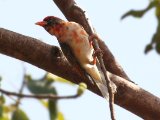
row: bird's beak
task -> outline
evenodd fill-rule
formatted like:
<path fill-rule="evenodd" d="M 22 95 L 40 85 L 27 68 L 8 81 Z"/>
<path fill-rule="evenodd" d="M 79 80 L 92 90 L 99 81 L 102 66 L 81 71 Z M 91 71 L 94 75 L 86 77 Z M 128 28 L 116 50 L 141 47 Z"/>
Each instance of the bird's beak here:
<path fill-rule="evenodd" d="M 48 24 L 46 23 L 48 22 L 42 21 L 38 22 L 35 23 L 35 24 L 43 27 Z"/>

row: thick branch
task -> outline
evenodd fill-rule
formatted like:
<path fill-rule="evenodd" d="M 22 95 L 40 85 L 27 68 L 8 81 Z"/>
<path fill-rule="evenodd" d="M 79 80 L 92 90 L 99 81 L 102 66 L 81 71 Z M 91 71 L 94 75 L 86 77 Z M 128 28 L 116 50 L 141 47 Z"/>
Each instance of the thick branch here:
<path fill-rule="evenodd" d="M 157 97 L 148 92 L 134 84 L 130 82 L 129 82 L 122 78 L 114 75 L 112 74 L 110 74 L 110 78 L 118 87 L 118 92 L 115 96 L 115 103 L 124 108 L 130 111 L 140 117 L 144 119 L 145 120 L 159 120 L 160 118 L 160 99 Z"/>
<path fill-rule="evenodd" d="M 13 32 L 0 28 L 0 53 L 25 61 L 38 67 L 57 75 L 69 80 L 74 83 L 85 82 L 90 90 L 95 93 L 101 95 L 98 89 L 94 85 L 89 82 L 85 75 L 81 76 L 68 62 L 59 48 L 55 46 L 51 46 L 36 39 L 18 34 L 18 33 Z M 117 93 L 115 96 L 115 103 L 120 106 L 143 118 L 143 119 L 150 120 L 158 120 L 160 117 L 160 99 L 148 92 L 142 89 L 136 85 L 130 82 L 129 82 L 122 78 L 110 73 L 110 78 L 117 86 Z"/>
<path fill-rule="evenodd" d="M 34 65 L 45 70 L 55 74 L 71 81 L 77 84 L 84 80 L 87 85 L 88 83 L 88 88 L 91 89 L 95 90 L 95 92 L 101 95 L 98 88 L 94 85 L 91 84 L 86 76 L 82 75 L 76 68 L 72 67 L 66 59 L 59 47 L 49 45 L 38 40 L 33 38 L 21 35 L 17 33 L 6 30 L 2 28 L 0 28 L 0 53 L 19 59 Z"/>

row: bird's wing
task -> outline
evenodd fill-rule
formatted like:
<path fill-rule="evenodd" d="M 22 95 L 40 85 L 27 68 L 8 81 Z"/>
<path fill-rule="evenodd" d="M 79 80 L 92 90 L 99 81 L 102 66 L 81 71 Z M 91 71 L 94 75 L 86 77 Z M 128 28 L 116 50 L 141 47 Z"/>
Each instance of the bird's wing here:
<path fill-rule="evenodd" d="M 73 63 L 78 64 L 77 60 L 76 60 L 74 55 L 70 47 L 70 46 L 65 43 L 63 43 L 59 42 L 61 48 L 65 56 L 70 63 L 75 64 Z"/>
<path fill-rule="evenodd" d="M 63 43 L 59 42 L 61 48 L 65 56 L 71 65 L 74 67 L 75 71 L 77 71 L 79 75 L 80 74 L 82 76 L 86 76 L 91 84 L 92 83 L 93 83 L 91 79 L 91 78 L 88 77 L 88 73 L 87 75 L 84 69 L 83 69 L 75 57 L 70 47 L 70 46 L 65 43 Z M 86 79 L 85 77 L 84 79 Z"/>

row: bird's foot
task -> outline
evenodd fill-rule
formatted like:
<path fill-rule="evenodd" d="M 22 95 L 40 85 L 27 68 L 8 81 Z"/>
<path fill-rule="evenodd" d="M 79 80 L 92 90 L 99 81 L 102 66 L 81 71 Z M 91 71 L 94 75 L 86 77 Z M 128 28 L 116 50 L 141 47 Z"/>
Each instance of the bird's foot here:
<path fill-rule="evenodd" d="M 100 39 L 97 34 L 93 34 L 89 36 L 89 40 L 90 46 L 93 46 L 93 41 L 94 39 L 99 40 L 100 40 Z"/>
<path fill-rule="evenodd" d="M 100 49 L 96 49 L 98 50 L 94 51 L 93 55 L 93 59 L 92 64 L 95 65 L 97 60 L 97 55 L 99 54 L 103 54 L 103 51 Z"/>
<path fill-rule="evenodd" d="M 99 48 L 98 49 L 94 51 L 93 56 L 94 58 L 98 56 L 100 54 L 104 54 L 104 51 Z"/>

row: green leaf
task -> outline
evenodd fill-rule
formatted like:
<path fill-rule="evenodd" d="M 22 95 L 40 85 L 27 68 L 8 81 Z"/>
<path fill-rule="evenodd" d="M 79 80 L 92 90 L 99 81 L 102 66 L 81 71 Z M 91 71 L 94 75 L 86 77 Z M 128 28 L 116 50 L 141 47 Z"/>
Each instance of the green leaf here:
<path fill-rule="evenodd" d="M 48 73 L 46 77 L 48 79 L 46 80 L 58 81 L 56 82 L 66 83 L 72 85 L 73 85 L 73 83 L 63 78 L 57 76 L 51 73 Z"/>
<path fill-rule="evenodd" d="M 9 120 L 9 118 L 7 117 L 0 117 L 0 120 Z"/>
<path fill-rule="evenodd" d="M 158 17 L 156 18 L 160 18 L 160 0 L 154 0 L 155 4 L 156 2 L 156 6 L 155 15 Z"/>
<path fill-rule="evenodd" d="M 5 99 L 3 95 L 4 94 L 1 94 L 0 99 L 0 105 L 3 105 L 5 103 Z"/>
<path fill-rule="evenodd" d="M 28 80 L 26 84 L 27 84 L 27 86 L 31 93 L 32 92 L 34 94 L 52 94 L 57 95 L 56 89 L 54 88 L 55 87 L 50 85 L 52 84 L 48 84 L 48 81 L 43 79 L 39 80 L 35 80 L 29 79 L 31 80 Z M 50 120 L 56 120 L 58 115 L 57 116 L 58 112 L 57 105 L 57 100 L 48 100 L 48 107 L 50 118 Z M 42 101 L 41 102 L 42 104 Z"/>
<path fill-rule="evenodd" d="M 152 44 L 148 44 L 145 49 L 144 53 L 146 54 L 153 49 Z"/>
<path fill-rule="evenodd" d="M 158 54 L 160 54 L 160 18 L 158 17 L 157 16 L 158 22 L 157 31 L 156 32 L 153 36 L 150 44 L 147 45 L 145 49 L 145 53 L 147 53 L 153 49 L 152 47 L 155 46 L 155 49 Z"/>
<path fill-rule="evenodd" d="M 5 106 L 4 105 L 0 105 L 0 120 L 11 120 L 9 118 L 9 114 L 5 112 Z"/>
<path fill-rule="evenodd" d="M 0 118 L 3 117 L 3 105 L 0 105 Z"/>
<path fill-rule="evenodd" d="M 58 116 L 57 120 L 65 120 L 64 116 L 62 112 L 58 112 Z"/>
<path fill-rule="evenodd" d="M 139 11 L 133 10 L 131 10 L 129 11 L 122 16 L 121 19 L 123 19 L 129 16 L 131 16 L 135 17 L 140 18 L 144 15 L 146 11 L 143 10 Z"/>
<path fill-rule="evenodd" d="M 47 108 L 48 108 L 48 101 L 43 100 L 39 100 L 42 105 Z"/>
<path fill-rule="evenodd" d="M 80 83 L 78 88 L 77 93 L 80 97 L 81 96 L 87 88 L 87 85 L 84 83 Z"/>
<path fill-rule="evenodd" d="M 25 77 L 26 80 L 32 80 L 32 79 L 31 75 L 26 74 Z"/>
<path fill-rule="evenodd" d="M 20 109 L 16 109 L 13 113 L 11 117 L 11 120 L 29 120 L 29 119 L 25 112 Z"/>
<path fill-rule="evenodd" d="M 3 105 L 3 112 L 5 113 L 9 113 L 14 111 L 15 110 L 15 106 L 11 105 L 6 105 L 8 106 Z"/>
<path fill-rule="evenodd" d="M 50 115 L 50 120 L 56 120 L 58 115 L 57 101 L 58 100 L 49 100 L 48 102 L 49 106 L 48 107 Z"/>
<path fill-rule="evenodd" d="M 1 98 L 0 103 L 0 120 L 8 120 L 6 116 L 4 116 L 7 112 L 5 110 L 6 106 L 5 108 L 4 103 L 5 101 L 3 95 L 1 95 L 0 100 Z"/>
<path fill-rule="evenodd" d="M 53 93 L 51 94 L 56 94 L 56 91 L 54 87 L 49 84 L 48 84 L 46 80 L 28 80 L 26 83 L 27 86 L 30 92 L 34 94 L 48 94 Z"/>
<path fill-rule="evenodd" d="M 148 11 L 152 8 L 159 4 L 159 2 L 157 1 L 154 1 L 150 2 L 150 3 L 145 9 L 141 10 L 131 10 L 124 14 L 121 18 L 122 19 L 127 18 L 125 17 L 131 16 L 135 17 L 140 18 Z"/>
<path fill-rule="evenodd" d="M 155 42 L 156 43 L 160 43 L 160 18 L 158 17 L 157 16 L 158 24 L 157 29 L 156 33 L 155 33 L 153 38 L 152 43 Z"/>
<path fill-rule="evenodd" d="M 157 53 L 160 54 L 160 43 L 157 43 L 155 48 Z"/>

